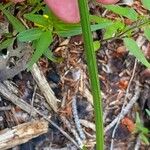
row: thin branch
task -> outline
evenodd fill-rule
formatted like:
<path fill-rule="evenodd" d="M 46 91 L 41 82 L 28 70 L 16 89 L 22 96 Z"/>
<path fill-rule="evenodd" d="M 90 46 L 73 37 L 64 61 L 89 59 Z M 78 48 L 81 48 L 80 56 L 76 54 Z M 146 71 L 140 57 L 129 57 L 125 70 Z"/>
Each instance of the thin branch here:
<path fill-rule="evenodd" d="M 86 138 L 81 126 L 78 114 L 77 110 L 76 97 L 73 97 L 72 104 L 72 110 L 75 124 L 80 137 L 82 137 L 80 138 L 84 141 Z"/>
<path fill-rule="evenodd" d="M 121 115 L 120 113 L 110 124 L 106 126 L 104 131 L 105 133 L 113 127 L 117 122 L 120 117 L 120 120 L 124 118 L 131 109 L 133 106 L 137 101 L 139 99 L 141 90 L 138 82 L 137 81 L 135 89 L 135 93 L 131 100 L 129 102 L 123 110 Z"/>
<path fill-rule="evenodd" d="M 36 109 L 34 108 L 26 102 L 20 98 L 16 96 L 16 95 L 12 93 L 8 90 L 7 89 L 0 81 L 0 95 L 2 96 L 13 103 L 14 104 L 16 105 L 29 114 L 31 114 L 32 116 L 36 116 L 38 114 L 41 116 L 50 123 L 57 129 L 68 139 L 75 145 L 79 148 L 78 144 L 62 129 L 52 121 L 49 119 L 50 118 L 46 116 Z M 32 111 L 32 114 L 31 113 Z"/>
<path fill-rule="evenodd" d="M 124 110 L 125 106 L 126 105 L 129 92 L 130 87 L 135 74 L 137 64 L 137 60 L 135 60 L 134 66 L 131 78 L 130 79 L 126 92 L 125 97 L 123 101 L 124 101 L 124 104 L 123 105 L 119 116 L 115 127 L 113 131 L 112 136 L 110 150 L 113 150 L 114 139 L 116 131 L 120 122 L 122 114 Z"/>
<path fill-rule="evenodd" d="M 33 77 L 40 89 L 45 98 L 46 98 L 47 102 L 56 113 L 58 109 L 57 108 L 57 103 L 59 100 L 55 97 L 54 93 L 48 83 L 43 73 L 42 73 L 37 65 L 38 64 L 34 64 L 31 70 L 31 71 Z"/>
<path fill-rule="evenodd" d="M 3 150 L 9 149 L 16 146 L 24 143 L 32 139 L 33 138 L 38 137 L 40 135 L 48 132 L 48 122 L 44 120 L 40 119 L 42 120 L 38 120 L 34 121 L 36 120 L 30 122 L 24 123 L 14 127 L 0 131 L 0 149 Z"/>

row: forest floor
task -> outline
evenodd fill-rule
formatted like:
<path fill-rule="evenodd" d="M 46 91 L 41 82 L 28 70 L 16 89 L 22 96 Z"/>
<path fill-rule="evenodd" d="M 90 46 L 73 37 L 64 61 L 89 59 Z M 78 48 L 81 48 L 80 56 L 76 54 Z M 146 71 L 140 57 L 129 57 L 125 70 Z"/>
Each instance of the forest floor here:
<path fill-rule="evenodd" d="M 18 56 L 18 52 L 11 52 L 12 54 L 7 61 L 11 67 L 11 71 L 6 68 L 6 63 L 2 65 L 4 56 L 0 58 L 0 62 L 3 68 L 0 74 L 1 79 L 0 86 L 0 149 L 25 150 L 76 150 L 78 146 L 85 144 L 88 150 L 94 150 L 95 146 L 95 127 L 94 120 L 93 101 L 91 93 L 83 45 L 83 40 L 81 35 L 79 35 L 66 39 L 55 36 L 51 48 L 55 56 L 62 58 L 61 63 L 52 62 L 42 56 L 36 65 L 34 65 L 30 72 L 26 71 L 20 71 L 18 64 L 22 64 L 15 58 Z M 103 108 L 105 143 L 105 149 L 120 150 L 149 150 L 149 146 L 142 141 L 140 137 L 140 133 L 135 133 L 137 114 L 138 112 L 142 125 L 146 128 L 150 128 L 150 117 L 146 114 L 145 109 L 150 109 L 150 70 L 141 65 L 126 49 L 121 39 L 114 39 L 102 43 L 100 50 L 96 51 L 100 83 L 102 92 Z M 137 44 L 147 50 L 147 54 L 150 59 L 150 43 L 141 35 L 140 30 L 136 37 Z M 23 45 L 14 41 L 13 45 L 2 51 L 1 55 L 7 54 L 8 50 L 12 48 L 14 51 L 31 45 Z M 2 30 L 10 25 L 4 15 L 0 11 L 0 26 Z M 103 30 L 98 31 L 93 33 L 94 40 L 101 40 L 103 36 Z M 143 10 L 140 5 L 139 1 L 135 1 L 133 5 L 135 9 L 142 12 Z M 94 14 L 101 10 L 100 6 L 93 9 L 91 5 L 91 12 Z M 111 18 L 115 17 L 115 14 L 106 13 L 106 18 Z M 23 55 L 19 54 L 20 60 L 24 59 L 25 52 Z M 2 78 L 7 78 L 8 76 L 9 79 L 2 81 Z M 16 75 L 12 78 L 9 77 L 13 74 Z M 2 38 L 0 34 L 0 39 Z"/>

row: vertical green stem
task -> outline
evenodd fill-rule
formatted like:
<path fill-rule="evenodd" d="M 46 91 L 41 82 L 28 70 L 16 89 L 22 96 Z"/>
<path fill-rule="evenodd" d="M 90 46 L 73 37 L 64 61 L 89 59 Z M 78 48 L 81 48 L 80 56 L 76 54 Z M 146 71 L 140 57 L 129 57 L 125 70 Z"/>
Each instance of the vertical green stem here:
<path fill-rule="evenodd" d="M 100 87 L 99 85 L 100 85 L 98 77 L 98 73 L 96 60 L 96 56 L 94 51 L 92 35 L 90 26 L 89 15 L 88 0 L 78 0 L 79 7 L 80 13 L 82 30 L 84 41 L 84 46 L 86 55 L 86 59 L 88 67 L 89 75 L 91 84 L 91 88 L 93 97 L 95 115 L 96 133 L 96 149 L 99 150 L 103 150 L 104 148 L 104 137 L 103 120 L 103 116 L 102 103 Z"/>

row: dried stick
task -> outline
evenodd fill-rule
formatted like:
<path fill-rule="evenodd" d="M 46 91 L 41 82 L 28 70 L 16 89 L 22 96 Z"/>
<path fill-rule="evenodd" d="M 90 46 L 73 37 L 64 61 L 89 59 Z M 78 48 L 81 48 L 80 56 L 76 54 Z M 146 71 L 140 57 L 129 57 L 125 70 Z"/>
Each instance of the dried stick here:
<path fill-rule="evenodd" d="M 104 131 L 105 133 L 114 126 L 117 122 L 120 117 L 120 120 L 124 118 L 125 114 L 126 116 L 127 114 L 136 102 L 138 99 L 139 98 L 141 89 L 140 90 L 139 83 L 137 83 L 135 89 L 135 93 L 131 100 L 129 102 L 123 110 L 122 113 L 117 116 L 110 124 L 106 126 Z"/>
<path fill-rule="evenodd" d="M 57 103 L 59 100 L 55 97 L 54 93 L 46 80 L 46 79 L 43 73 L 42 73 L 37 65 L 38 64 L 34 64 L 31 70 L 32 75 L 34 79 L 39 87 L 42 93 L 46 99 L 48 103 L 55 112 L 57 112 L 58 108 L 57 110 Z"/>
<path fill-rule="evenodd" d="M 125 105 L 126 105 L 129 92 L 130 87 L 134 77 L 136 69 L 137 64 L 137 60 L 135 60 L 133 71 L 128 85 L 126 92 L 125 97 L 123 101 L 124 101 L 124 103 L 121 110 L 120 115 L 118 118 L 116 125 L 113 131 L 112 136 L 110 150 L 113 150 L 114 140 L 115 134 L 121 119 L 121 116 L 125 107 Z"/>
<path fill-rule="evenodd" d="M 75 129 L 73 128 L 72 127 L 70 123 L 66 118 L 67 117 L 61 116 L 61 119 L 66 126 L 69 131 L 73 134 L 80 148 L 84 147 L 83 146 L 83 143 L 81 139 Z"/>
<path fill-rule="evenodd" d="M 140 136 L 138 135 L 135 146 L 134 150 L 139 150 L 140 149 L 141 141 Z"/>
<path fill-rule="evenodd" d="M 80 121 L 81 125 L 87 128 L 89 128 L 93 130 L 94 131 L 96 131 L 95 126 L 95 124 L 89 121 L 82 119 L 80 119 Z"/>
<path fill-rule="evenodd" d="M 78 147 L 79 147 L 77 143 L 64 131 L 46 116 L 39 111 L 37 110 L 33 107 L 20 98 L 19 98 L 14 94 L 7 90 L 7 89 L 0 81 L 0 95 L 1 95 L 6 98 L 6 99 L 10 101 L 19 107 L 26 112 L 32 115 L 32 116 L 36 116 L 34 115 L 39 114 L 41 116 L 50 123 L 56 128 L 68 139 L 75 145 Z"/>
<path fill-rule="evenodd" d="M 33 116 L 37 115 L 36 114 L 36 111 L 33 109 L 32 108 L 32 106 L 25 102 L 25 101 L 18 97 L 14 94 L 9 91 L 6 87 L 5 85 L 0 82 L 0 95 L 1 95 L 7 99 L 7 100 L 11 101 L 11 102 L 19 107 L 26 112 L 30 114 L 32 110 L 32 117 Z"/>
<path fill-rule="evenodd" d="M 72 111 L 74 119 L 75 124 L 80 137 L 82 137 L 80 138 L 84 141 L 86 138 L 81 126 L 78 114 L 77 109 L 77 103 L 76 105 L 77 101 L 76 103 L 76 97 L 74 96 L 72 100 Z"/>
<path fill-rule="evenodd" d="M 32 139 L 33 138 L 37 137 L 42 134 L 46 133 L 48 130 L 48 122 L 44 120 L 41 119 L 41 120 L 32 121 L 27 123 L 24 123 L 22 124 L 9 129 L 7 129 L 0 131 L 0 148 L 1 150 L 5 150 L 16 146 L 26 142 Z"/>

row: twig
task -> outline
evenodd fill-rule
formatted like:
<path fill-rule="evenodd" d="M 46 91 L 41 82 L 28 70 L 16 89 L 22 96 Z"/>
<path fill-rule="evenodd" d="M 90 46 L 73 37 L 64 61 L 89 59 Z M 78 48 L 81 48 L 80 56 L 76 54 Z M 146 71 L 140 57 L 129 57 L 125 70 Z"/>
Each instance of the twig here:
<path fill-rule="evenodd" d="M 14 104 L 20 107 L 21 109 L 30 114 L 31 113 L 31 109 L 32 111 L 32 116 L 35 116 L 36 115 L 36 111 L 33 109 L 32 108 L 32 106 L 25 102 L 25 101 L 18 97 L 6 88 L 6 86 L 0 82 L 0 95 L 6 98 L 6 99 L 10 101 Z"/>
<path fill-rule="evenodd" d="M 55 112 L 57 112 L 58 108 L 57 110 L 57 103 L 59 100 L 55 97 L 54 93 L 46 80 L 44 74 L 42 73 L 37 65 L 38 64 L 34 64 L 31 71 L 32 75 L 40 89 L 42 93 L 46 99 L 48 103 Z"/>
<path fill-rule="evenodd" d="M 11 110 L 12 107 L 10 106 L 2 106 L 4 107 L 0 107 L 0 111 L 6 111 Z"/>
<path fill-rule="evenodd" d="M 64 131 L 46 116 L 36 109 L 34 108 L 30 105 L 20 98 L 19 98 L 14 94 L 7 90 L 7 89 L 0 81 L 0 95 L 1 95 L 6 98 L 6 99 L 10 101 L 16 105 L 29 114 L 31 113 L 31 109 L 32 111 L 32 116 L 36 116 L 34 115 L 39 114 L 41 116 L 50 123 L 56 128 L 68 139 L 75 145 L 79 148 L 78 144 Z"/>
<path fill-rule="evenodd" d="M 34 90 L 31 101 L 31 106 L 33 107 L 35 97 L 37 86 L 38 85 L 35 85 Z M 32 115 L 32 110 L 31 112 L 31 117 Z"/>
<path fill-rule="evenodd" d="M 48 122 L 44 120 L 41 119 L 41 120 L 32 121 L 27 123 L 24 123 L 20 125 L 13 127 L 9 129 L 7 129 L 0 131 L 0 149 L 3 150 L 9 149 L 16 146 L 24 143 L 32 139 L 33 138 L 38 137 L 38 136 L 47 132 L 48 132 Z"/>
<path fill-rule="evenodd" d="M 82 119 L 80 119 L 80 123 L 87 128 L 89 128 L 93 130 L 94 131 L 96 131 L 95 126 L 95 124 L 86 120 Z"/>
<path fill-rule="evenodd" d="M 134 150 L 139 150 L 140 148 L 141 143 L 140 136 L 138 135 L 135 146 Z"/>
<path fill-rule="evenodd" d="M 119 119 L 123 119 L 124 117 L 129 111 L 133 106 L 138 99 L 139 98 L 141 89 L 140 90 L 139 83 L 136 83 L 135 92 L 135 93 L 131 100 L 130 101 L 123 110 L 121 115 L 119 114 L 110 124 L 106 126 L 104 131 L 105 133 L 114 126 L 117 122 L 119 117 L 121 118 Z"/>
<path fill-rule="evenodd" d="M 115 138 L 116 129 L 117 129 L 121 119 L 122 114 L 124 110 L 125 106 L 126 105 L 129 92 L 130 87 L 135 74 L 137 64 L 137 60 L 135 60 L 134 66 L 131 78 L 130 79 L 126 92 L 125 97 L 123 101 L 124 101 L 124 104 L 123 105 L 119 116 L 115 127 L 113 131 L 112 136 L 110 150 L 113 150 L 114 136 Z"/>
<path fill-rule="evenodd" d="M 84 147 L 83 146 L 82 140 L 80 138 L 78 134 L 74 128 L 72 128 L 70 122 L 63 116 L 61 116 L 61 119 L 65 125 L 66 125 L 68 129 L 74 136 L 80 148 Z"/>
<path fill-rule="evenodd" d="M 72 102 L 72 111 L 74 119 L 75 124 L 80 137 L 81 137 L 82 140 L 85 140 L 86 138 L 81 126 L 80 121 L 78 116 L 77 107 L 76 101 L 76 97 L 73 97 Z"/>

